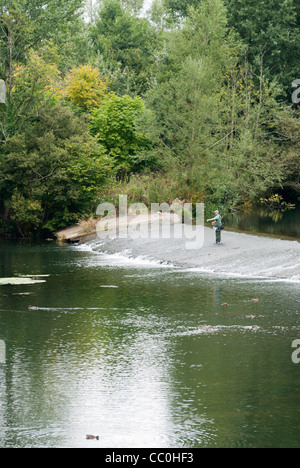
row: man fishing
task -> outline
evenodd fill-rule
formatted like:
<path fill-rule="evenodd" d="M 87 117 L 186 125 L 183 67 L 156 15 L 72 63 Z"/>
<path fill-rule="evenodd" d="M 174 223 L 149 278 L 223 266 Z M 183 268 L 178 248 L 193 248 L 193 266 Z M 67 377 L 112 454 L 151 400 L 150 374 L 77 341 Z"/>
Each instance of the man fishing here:
<path fill-rule="evenodd" d="M 220 244 L 221 240 L 221 239 L 222 219 L 220 215 L 218 210 L 214 211 L 215 217 L 211 219 L 208 219 L 207 222 L 212 222 L 213 225 L 216 233 L 216 244 Z"/>

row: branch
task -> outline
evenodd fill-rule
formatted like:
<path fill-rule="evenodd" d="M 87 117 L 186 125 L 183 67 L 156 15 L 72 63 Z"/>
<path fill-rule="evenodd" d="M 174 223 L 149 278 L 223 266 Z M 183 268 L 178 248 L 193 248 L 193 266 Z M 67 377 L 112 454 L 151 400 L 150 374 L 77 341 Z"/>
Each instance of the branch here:
<path fill-rule="evenodd" d="M 213 144 L 212 146 L 208 147 L 208 149 L 210 149 L 215 146 L 222 141 L 235 132 L 235 129 L 232 129 L 229 133 Z"/>
<path fill-rule="evenodd" d="M 56 168 L 54 168 L 52 172 L 51 172 L 45 176 L 43 176 L 38 172 L 34 169 L 33 170 L 39 177 L 30 181 L 30 183 L 44 180 L 50 178 L 55 172 Z"/>

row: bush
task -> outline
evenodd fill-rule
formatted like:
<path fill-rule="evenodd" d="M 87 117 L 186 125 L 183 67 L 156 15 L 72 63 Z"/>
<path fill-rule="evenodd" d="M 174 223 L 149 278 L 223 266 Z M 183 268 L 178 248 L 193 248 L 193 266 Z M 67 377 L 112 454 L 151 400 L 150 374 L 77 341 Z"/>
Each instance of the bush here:
<path fill-rule="evenodd" d="M 135 203 L 143 203 L 150 209 L 152 203 L 166 203 L 171 206 L 175 199 L 180 199 L 180 201 L 187 203 L 199 203 L 204 201 L 204 195 L 200 192 L 192 192 L 189 186 L 181 184 L 179 179 L 169 177 L 169 176 L 163 173 L 158 173 L 154 174 L 131 174 L 129 181 L 125 181 L 117 183 L 106 192 L 105 200 L 110 202 L 117 206 L 118 206 L 118 195 L 127 195 L 128 199 L 128 205 Z"/>

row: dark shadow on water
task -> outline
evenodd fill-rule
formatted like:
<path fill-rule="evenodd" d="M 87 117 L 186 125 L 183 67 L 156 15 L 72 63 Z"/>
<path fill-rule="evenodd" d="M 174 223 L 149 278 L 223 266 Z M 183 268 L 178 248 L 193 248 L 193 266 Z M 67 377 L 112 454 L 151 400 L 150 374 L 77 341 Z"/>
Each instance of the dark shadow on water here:
<path fill-rule="evenodd" d="M 300 204 L 298 204 L 294 210 L 288 210 L 283 212 L 279 210 L 272 211 L 264 208 L 257 208 L 248 213 L 238 212 L 226 215 L 225 219 L 226 225 L 226 229 L 229 230 L 272 236 L 285 239 L 300 240 Z"/>

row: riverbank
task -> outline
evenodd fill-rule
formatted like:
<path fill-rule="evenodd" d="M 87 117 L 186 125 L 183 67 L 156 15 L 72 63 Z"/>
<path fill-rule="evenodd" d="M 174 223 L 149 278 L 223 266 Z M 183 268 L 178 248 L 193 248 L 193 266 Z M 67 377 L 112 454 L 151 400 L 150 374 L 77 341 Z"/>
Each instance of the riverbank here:
<path fill-rule="evenodd" d="M 79 244 L 85 245 L 94 252 L 110 254 L 116 254 L 136 259 L 147 259 L 181 268 L 195 269 L 199 272 L 233 276 L 300 281 L 300 242 L 222 230 L 222 242 L 219 246 L 215 244 L 215 232 L 209 227 L 203 227 L 203 244 L 200 231 L 198 233 L 198 244 L 193 226 L 183 225 L 177 220 L 172 224 L 169 238 L 162 238 L 159 223 L 155 222 L 151 225 L 148 238 L 140 238 L 136 230 L 136 237 L 129 233 L 126 238 L 122 238 L 111 227 L 105 231 L 85 233 L 84 236 L 78 238 Z M 134 221 L 131 219 L 122 225 L 123 229 L 134 225 Z"/>

